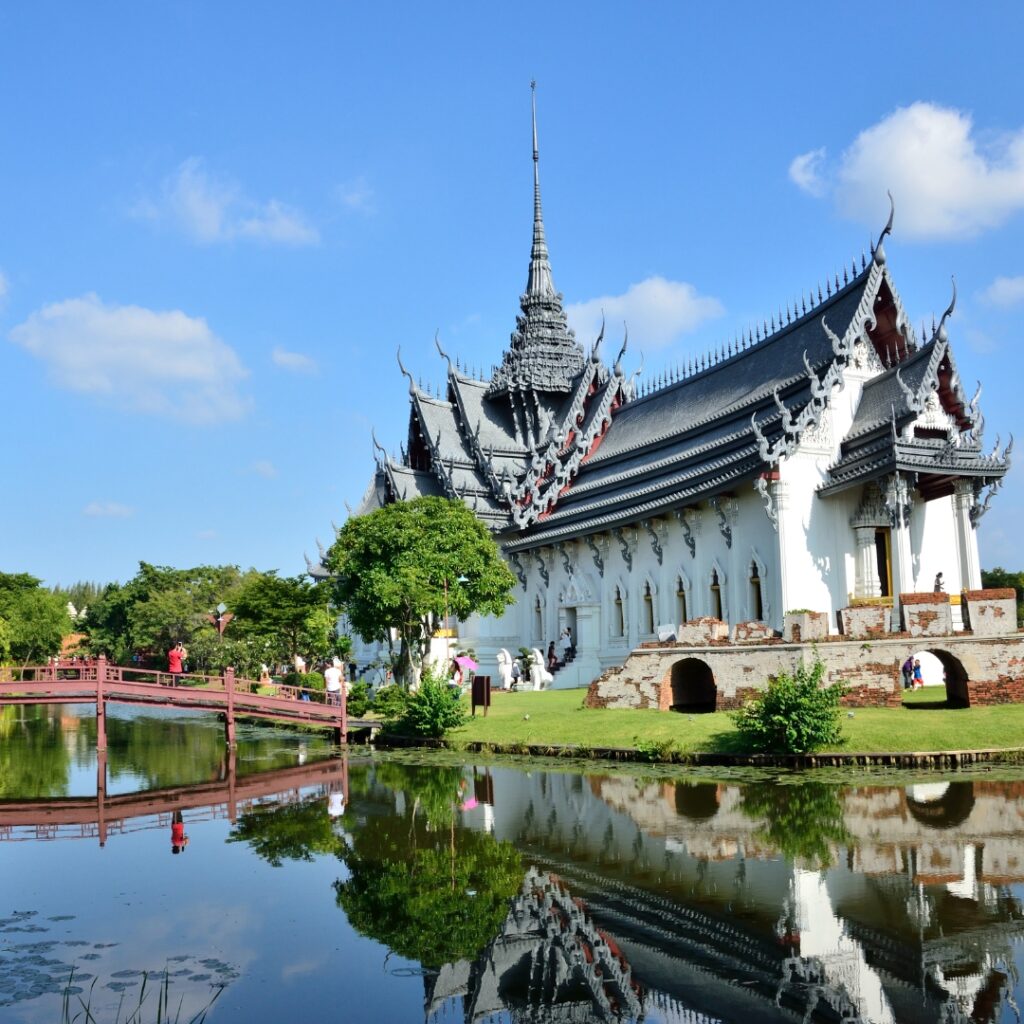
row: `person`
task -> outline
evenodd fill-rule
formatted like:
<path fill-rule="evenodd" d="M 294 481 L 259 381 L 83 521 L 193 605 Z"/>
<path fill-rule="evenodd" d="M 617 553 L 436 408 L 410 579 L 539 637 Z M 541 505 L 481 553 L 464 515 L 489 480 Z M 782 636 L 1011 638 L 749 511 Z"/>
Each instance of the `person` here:
<path fill-rule="evenodd" d="M 559 666 L 558 658 L 556 653 L 554 640 L 549 645 L 547 653 L 547 666 L 549 671 L 553 673 Z"/>
<path fill-rule="evenodd" d="M 184 830 L 184 824 L 182 814 L 180 810 L 175 810 L 172 815 L 171 838 L 171 842 L 172 854 L 180 854 L 189 843 L 189 839 Z"/>
<path fill-rule="evenodd" d="M 945 591 L 943 574 L 940 570 L 936 575 L 934 582 L 934 593 L 942 593 Z"/>
<path fill-rule="evenodd" d="M 576 646 L 571 626 L 566 626 L 566 633 L 569 644 L 569 650 L 571 658 L 574 658 L 576 653 Z"/>
<path fill-rule="evenodd" d="M 903 680 L 903 687 L 905 690 L 912 688 L 914 668 L 914 659 L 911 653 L 902 665 L 901 669 Z"/>
<path fill-rule="evenodd" d="M 513 660 L 511 670 L 511 687 L 513 690 L 517 689 L 522 676 L 522 670 L 518 658 Z"/>
<path fill-rule="evenodd" d="M 183 663 L 187 656 L 187 652 L 182 642 L 178 640 L 168 652 L 168 671 L 173 675 L 180 675 L 183 670 Z"/>
<path fill-rule="evenodd" d="M 336 661 L 325 669 L 324 674 L 327 702 L 330 705 L 340 706 L 341 700 L 342 672 Z"/>
<path fill-rule="evenodd" d="M 915 658 L 914 662 L 913 673 L 913 688 L 916 690 L 923 687 L 923 675 L 920 660 Z"/>
<path fill-rule="evenodd" d="M 562 632 L 560 636 L 560 644 L 562 652 L 562 662 L 566 664 L 570 661 L 572 643 L 570 631 L 567 626 Z"/>
<path fill-rule="evenodd" d="M 295 654 L 293 660 L 293 667 L 295 672 L 301 674 L 305 674 L 307 669 L 306 662 L 304 658 L 299 654 Z"/>

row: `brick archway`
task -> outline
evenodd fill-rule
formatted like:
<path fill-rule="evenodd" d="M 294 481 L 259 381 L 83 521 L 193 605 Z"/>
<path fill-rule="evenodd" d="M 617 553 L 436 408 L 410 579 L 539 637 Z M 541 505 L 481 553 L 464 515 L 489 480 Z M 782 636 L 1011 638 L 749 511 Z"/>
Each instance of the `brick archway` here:
<path fill-rule="evenodd" d="M 950 707 L 965 708 L 970 706 L 969 683 L 968 674 L 962 662 L 946 650 L 927 648 L 928 652 L 938 659 L 942 664 L 945 676 L 947 705 Z"/>
<path fill-rule="evenodd" d="M 717 689 L 713 672 L 708 663 L 693 656 L 674 663 L 669 674 L 669 710 L 690 713 L 703 713 L 716 711 L 717 705 Z"/>

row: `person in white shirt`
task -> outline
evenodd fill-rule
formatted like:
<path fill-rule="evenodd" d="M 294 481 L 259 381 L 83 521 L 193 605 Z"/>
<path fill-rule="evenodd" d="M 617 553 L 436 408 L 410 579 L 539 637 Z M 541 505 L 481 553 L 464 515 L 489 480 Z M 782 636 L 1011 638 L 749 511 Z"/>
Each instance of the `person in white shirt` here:
<path fill-rule="evenodd" d="M 327 700 L 327 704 L 340 705 L 340 699 L 342 683 L 342 673 L 338 664 L 333 664 L 324 670 L 324 678 L 326 686 Z"/>

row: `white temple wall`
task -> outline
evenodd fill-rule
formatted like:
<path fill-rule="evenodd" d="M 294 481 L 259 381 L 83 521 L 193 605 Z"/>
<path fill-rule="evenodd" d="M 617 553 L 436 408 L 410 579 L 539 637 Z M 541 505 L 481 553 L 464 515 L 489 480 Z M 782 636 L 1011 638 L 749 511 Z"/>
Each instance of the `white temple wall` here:
<path fill-rule="evenodd" d="M 936 574 L 942 571 L 946 592 L 958 593 L 964 584 L 958 552 L 957 524 L 951 495 L 926 502 L 917 499 L 911 516 L 910 533 L 916 591 L 932 591 Z"/>

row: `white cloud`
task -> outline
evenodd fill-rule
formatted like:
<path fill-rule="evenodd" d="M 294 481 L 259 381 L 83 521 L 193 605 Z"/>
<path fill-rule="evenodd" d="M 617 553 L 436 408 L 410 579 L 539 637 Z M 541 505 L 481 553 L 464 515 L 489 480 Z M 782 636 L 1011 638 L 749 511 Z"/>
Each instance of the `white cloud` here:
<path fill-rule="evenodd" d="M 134 515 L 135 508 L 111 501 L 94 501 L 87 504 L 82 511 L 85 516 L 100 518 L 128 518 Z"/>
<path fill-rule="evenodd" d="M 304 354 L 286 350 L 280 347 L 275 347 L 270 356 L 274 364 L 292 372 L 303 373 L 315 373 L 318 367 L 316 361 Z"/>
<path fill-rule="evenodd" d="M 700 295 L 690 283 L 669 281 L 658 275 L 632 285 L 622 295 L 601 297 L 569 305 L 567 309 L 568 318 L 580 342 L 591 343 L 601 329 L 602 309 L 612 337 L 617 329 L 614 325 L 626 322 L 632 339 L 637 348 L 649 351 L 667 346 L 680 336 L 695 329 L 707 320 L 722 314 L 723 308 L 718 299 Z"/>
<path fill-rule="evenodd" d="M 253 473 L 267 479 L 272 479 L 278 475 L 278 471 L 275 465 L 271 461 L 264 459 L 260 459 L 253 462 L 250 468 Z"/>
<path fill-rule="evenodd" d="M 252 404 L 237 389 L 247 373 L 235 351 L 212 332 L 204 319 L 189 316 L 180 311 L 155 311 L 141 307 L 105 305 L 94 293 L 44 306 L 10 331 L 10 339 L 46 364 L 52 381 L 62 389 L 96 396 L 122 409 L 171 417 L 194 423 L 208 424 L 241 418 Z"/>
<path fill-rule="evenodd" d="M 206 171 L 201 160 L 193 157 L 183 162 L 175 173 L 164 180 L 158 200 L 144 199 L 135 205 L 132 212 L 140 219 L 174 224 L 194 241 L 205 245 L 241 239 L 298 246 L 316 244 L 320 235 L 300 211 L 276 199 L 257 201 L 248 197 L 236 183 L 215 178 Z"/>
<path fill-rule="evenodd" d="M 826 183 L 822 175 L 822 169 L 826 155 L 826 149 L 822 147 L 797 156 L 791 162 L 788 173 L 791 180 L 804 191 L 816 197 L 823 195 L 826 189 Z"/>
<path fill-rule="evenodd" d="M 1013 277 L 997 277 L 993 282 L 981 295 L 982 300 L 989 305 L 1005 308 L 1009 308 L 1024 302 L 1024 275 Z"/>
<path fill-rule="evenodd" d="M 6 276 L 2 270 L 0 270 L 0 308 L 2 308 L 9 292 L 9 282 Z"/>
<path fill-rule="evenodd" d="M 997 136 L 979 138 L 969 114 L 922 101 L 898 109 L 859 134 L 842 155 L 836 173 L 828 183 L 842 214 L 876 228 L 885 220 L 886 190 L 892 190 L 896 204 L 898 233 L 903 237 L 926 240 L 970 237 L 986 229 L 997 227 L 1024 208 L 1024 128 Z M 822 181 L 819 163 L 798 164 L 814 154 L 806 154 L 793 162 L 789 175 L 799 183 L 793 169 L 811 170 L 810 182 Z"/>
<path fill-rule="evenodd" d="M 359 177 L 350 181 L 339 184 L 335 189 L 335 195 L 339 203 L 347 209 L 364 214 L 371 214 L 375 212 L 374 197 L 374 192 L 364 177 Z"/>

